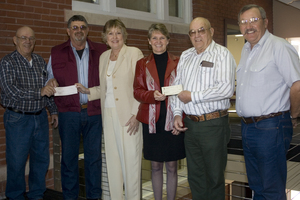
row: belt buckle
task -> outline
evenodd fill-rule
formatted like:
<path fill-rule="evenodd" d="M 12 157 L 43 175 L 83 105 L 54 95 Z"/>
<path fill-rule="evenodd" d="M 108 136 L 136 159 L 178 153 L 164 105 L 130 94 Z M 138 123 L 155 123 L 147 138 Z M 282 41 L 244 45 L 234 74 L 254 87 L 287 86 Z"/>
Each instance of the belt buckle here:
<path fill-rule="evenodd" d="M 87 109 L 88 105 L 89 104 L 81 104 L 81 109 Z"/>
<path fill-rule="evenodd" d="M 191 115 L 189 117 L 192 121 L 197 122 L 199 121 L 199 118 L 197 116 Z"/>

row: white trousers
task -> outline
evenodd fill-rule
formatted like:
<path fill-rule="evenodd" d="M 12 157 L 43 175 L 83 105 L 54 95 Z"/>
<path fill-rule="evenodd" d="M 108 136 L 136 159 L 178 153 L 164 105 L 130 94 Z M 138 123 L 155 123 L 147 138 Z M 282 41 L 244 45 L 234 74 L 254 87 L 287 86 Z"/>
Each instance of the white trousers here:
<path fill-rule="evenodd" d="M 116 108 L 104 108 L 104 120 L 103 125 L 105 146 L 105 150 L 107 166 L 110 194 L 112 200 L 120 200 L 124 199 L 123 194 L 123 183 L 125 190 L 125 200 L 140 200 L 141 176 L 142 148 L 142 125 L 140 124 L 138 132 L 134 136 L 132 133 L 131 137 L 127 132 L 128 127 L 122 127 L 119 121 L 117 113 Z"/>

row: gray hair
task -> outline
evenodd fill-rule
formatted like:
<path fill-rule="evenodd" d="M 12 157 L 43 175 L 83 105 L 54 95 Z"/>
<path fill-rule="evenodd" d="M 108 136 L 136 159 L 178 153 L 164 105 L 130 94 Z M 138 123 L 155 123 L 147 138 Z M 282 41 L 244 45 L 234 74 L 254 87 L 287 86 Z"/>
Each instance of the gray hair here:
<path fill-rule="evenodd" d="M 260 12 L 262 19 L 266 19 L 266 13 L 264 9 L 262 7 L 255 4 L 248 4 L 250 5 L 245 5 L 240 11 L 238 15 L 238 21 L 240 21 L 240 14 L 241 16 L 244 12 L 253 8 L 257 8 Z"/>
<path fill-rule="evenodd" d="M 87 27 L 88 25 L 88 24 L 84 16 L 80 15 L 74 15 L 68 20 L 67 25 L 69 29 L 71 27 L 71 23 L 74 21 L 81 21 L 85 23 Z"/>

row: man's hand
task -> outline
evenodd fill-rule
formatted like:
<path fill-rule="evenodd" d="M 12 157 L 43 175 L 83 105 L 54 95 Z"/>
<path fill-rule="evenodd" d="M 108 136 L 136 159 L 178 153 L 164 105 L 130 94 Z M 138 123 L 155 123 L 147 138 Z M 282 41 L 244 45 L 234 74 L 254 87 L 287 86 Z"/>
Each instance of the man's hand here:
<path fill-rule="evenodd" d="M 50 96 L 54 95 L 55 91 L 56 92 L 54 88 L 54 87 L 47 85 L 41 89 L 41 96 L 46 96 L 50 97 Z"/>
<path fill-rule="evenodd" d="M 292 118 L 292 120 L 293 128 L 297 128 L 296 127 L 299 123 L 298 124 L 297 120 L 298 122 L 297 117 L 300 116 L 300 81 L 295 81 L 290 89 L 290 101 L 291 103 L 290 114 Z"/>
<path fill-rule="evenodd" d="M 75 83 L 78 93 L 79 92 L 83 94 L 90 94 L 90 92 L 89 88 L 84 87 L 81 83 Z"/>
<path fill-rule="evenodd" d="M 174 127 L 171 133 L 174 135 L 179 135 L 181 133 Z"/>
<path fill-rule="evenodd" d="M 178 96 L 179 100 L 183 102 L 185 104 L 191 101 L 192 101 L 191 96 L 191 92 L 186 90 L 183 91 L 178 94 Z"/>
<path fill-rule="evenodd" d="M 51 120 L 52 118 L 51 124 L 55 127 L 53 128 L 57 128 L 58 124 L 58 115 L 57 114 L 53 114 L 52 116 L 51 114 Z"/>
<path fill-rule="evenodd" d="M 59 85 L 55 78 L 53 78 L 49 80 L 46 85 L 49 86 L 56 87 L 60 86 Z"/>
<path fill-rule="evenodd" d="M 174 118 L 174 126 L 176 130 L 180 132 L 184 132 L 188 129 L 187 127 L 183 127 L 182 117 L 178 115 L 177 114 Z M 173 133 L 178 133 L 174 131 L 171 133 L 175 134 Z"/>

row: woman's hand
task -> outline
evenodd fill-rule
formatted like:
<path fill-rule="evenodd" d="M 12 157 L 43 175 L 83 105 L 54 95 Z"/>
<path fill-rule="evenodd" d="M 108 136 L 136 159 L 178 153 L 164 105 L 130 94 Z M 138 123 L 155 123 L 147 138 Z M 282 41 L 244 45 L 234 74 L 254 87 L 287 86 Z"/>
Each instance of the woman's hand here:
<path fill-rule="evenodd" d="M 154 93 L 154 97 L 156 101 L 164 101 L 166 98 L 166 96 L 162 94 L 157 90 L 155 90 Z"/>
<path fill-rule="evenodd" d="M 78 93 L 79 92 L 83 94 L 90 94 L 90 92 L 89 88 L 84 87 L 81 83 L 75 83 Z"/>
<path fill-rule="evenodd" d="M 128 132 L 130 136 L 131 135 L 133 134 L 134 136 L 137 131 L 138 131 L 139 127 L 139 121 L 137 120 L 135 115 L 133 115 L 125 125 L 125 126 L 129 126 L 128 131 L 127 129 L 127 134 Z"/>

